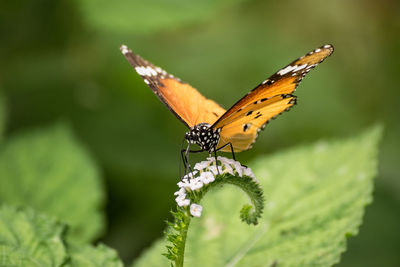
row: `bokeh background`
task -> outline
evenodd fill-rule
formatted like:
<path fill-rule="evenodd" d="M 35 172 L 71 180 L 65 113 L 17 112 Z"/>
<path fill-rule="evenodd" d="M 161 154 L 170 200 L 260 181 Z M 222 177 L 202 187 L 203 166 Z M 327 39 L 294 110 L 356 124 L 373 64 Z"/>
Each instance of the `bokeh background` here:
<path fill-rule="evenodd" d="M 78 137 L 84 143 L 100 166 L 106 185 L 108 227 L 101 240 L 118 251 L 127 264 L 163 233 L 164 223 L 174 205 L 173 195 L 178 177 L 179 148 L 186 129 L 158 100 L 120 54 L 119 47 L 123 42 L 136 52 L 197 88 L 206 96 L 216 100 L 226 108 L 268 76 L 298 57 L 323 44 L 332 43 L 335 47 L 335 53 L 305 79 L 297 90 L 298 106 L 271 123 L 261 135 L 253 150 L 236 155 L 243 162 L 248 162 L 259 154 L 265 154 L 301 144 L 314 142 L 319 139 L 350 136 L 377 122 L 384 122 L 385 133 L 381 148 L 379 174 L 374 195 L 374 203 L 369 206 L 359 235 L 349 239 L 348 248 L 339 266 L 400 266 L 400 183 L 399 176 L 400 144 L 400 89 L 399 85 L 400 65 L 400 2 L 395 0 L 371 1 L 312 1 L 212 0 L 195 1 L 179 0 L 115 1 L 97 0 L 53 1 L 49 0 L 25 1 L 2 0 L 0 4 L 0 76 L 1 100 L 7 103 L 6 137 L 22 130 L 51 124 L 60 120 L 69 121 Z"/>

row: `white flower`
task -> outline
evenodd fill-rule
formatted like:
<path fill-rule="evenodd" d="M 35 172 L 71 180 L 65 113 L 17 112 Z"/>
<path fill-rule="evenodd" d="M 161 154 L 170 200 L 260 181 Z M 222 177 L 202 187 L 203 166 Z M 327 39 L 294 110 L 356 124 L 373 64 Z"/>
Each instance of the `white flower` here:
<path fill-rule="evenodd" d="M 186 195 L 186 191 L 185 188 L 181 187 L 180 190 L 175 192 L 174 195 L 179 195 L 177 196 Z"/>
<path fill-rule="evenodd" d="M 259 183 L 259 181 L 258 181 L 250 168 L 243 168 L 243 174 L 252 178 L 255 182 Z"/>
<path fill-rule="evenodd" d="M 202 212 L 202 208 L 203 209 L 201 205 L 196 204 L 192 203 L 194 204 L 191 204 L 190 209 L 190 213 L 195 217 L 200 217 Z"/>
<path fill-rule="evenodd" d="M 189 180 L 193 178 L 198 172 L 198 170 L 194 170 L 194 171 L 187 174 L 181 179 L 183 180 Z"/>
<path fill-rule="evenodd" d="M 234 165 L 236 161 L 232 159 L 229 159 L 225 157 L 218 156 L 217 160 L 218 159 L 222 163 L 226 165 Z"/>
<path fill-rule="evenodd" d="M 190 200 L 185 198 L 186 197 L 186 193 L 185 195 L 181 195 L 179 196 L 175 199 L 179 207 L 180 206 L 188 206 L 190 204 Z"/>
<path fill-rule="evenodd" d="M 207 160 L 212 163 L 215 162 L 215 157 L 208 157 Z"/>
<path fill-rule="evenodd" d="M 177 184 L 180 188 L 184 188 L 185 190 L 190 189 L 190 182 L 186 179 L 184 179 L 177 183 Z"/>
<path fill-rule="evenodd" d="M 234 175 L 233 169 L 232 169 L 231 165 L 227 164 L 224 165 L 225 169 L 224 172 L 228 173 L 232 175 Z"/>
<path fill-rule="evenodd" d="M 196 163 L 194 167 L 195 170 L 199 170 L 199 171 L 203 170 L 203 169 L 208 167 L 209 166 L 209 162 L 205 161 L 201 161 L 203 162 Z"/>
<path fill-rule="evenodd" d="M 180 195 L 176 197 L 175 200 L 177 202 L 179 202 L 185 199 L 186 195 Z"/>
<path fill-rule="evenodd" d="M 197 190 L 203 187 L 203 182 L 200 180 L 202 179 L 196 178 L 191 180 L 189 185 L 190 189 L 194 191 L 195 190 Z"/>
<path fill-rule="evenodd" d="M 234 162 L 234 164 L 233 164 L 235 168 L 236 171 L 241 178 L 242 176 L 242 167 L 240 163 L 238 162 Z"/>
<path fill-rule="evenodd" d="M 208 167 L 209 171 L 211 171 L 214 175 L 218 175 L 217 167 L 215 166 L 212 166 Z"/>
<path fill-rule="evenodd" d="M 177 202 L 178 206 L 182 207 L 183 206 L 184 207 L 189 205 L 190 204 L 190 200 L 188 199 L 184 199 L 179 202 Z"/>
<path fill-rule="evenodd" d="M 243 174 L 252 178 L 256 178 L 255 177 L 251 169 L 249 168 L 245 168 L 247 167 L 243 168 Z"/>
<path fill-rule="evenodd" d="M 204 172 L 200 175 L 199 179 L 200 178 L 204 184 L 209 184 L 209 183 L 214 181 L 215 179 L 215 178 L 212 172 Z"/>

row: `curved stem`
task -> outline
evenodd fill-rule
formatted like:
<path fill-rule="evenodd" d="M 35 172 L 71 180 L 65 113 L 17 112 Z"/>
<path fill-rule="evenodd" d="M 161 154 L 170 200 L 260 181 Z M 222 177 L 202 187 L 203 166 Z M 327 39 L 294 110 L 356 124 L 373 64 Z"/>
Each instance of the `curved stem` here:
<path fill-rule="evenodd" d="M 250 176 L 242 175 L 242 173 L 249 173 L 248 168 L 241 165 L 235 166 L 235 168 L 244 168 L 238 173 L 226 164 L 221 162 L 221 166 L 208 166 L 196 173 L 197 178 L 192 172 L 192 179 L 190 182 L 201 182 L 200 187 L 194 186 L 190 186 L 188 181 L 182 180 L 180 186 L 182 191 L 178 192 L 177 204 L 179 205 L 176 212 L 172 212 L 174 219 L 173 223 L 168 222 L 169 228 L 167 231 L 167 240 L 173 244 L 167 246 L 168 252 L 163 254 L 174 263 L 176 267 L 183 267 L 186 242 L 189 226 L 192 218 L 190 206 L 200 203 L 202 199 L 208 191 L 214 188 L 221 188 L 225 184 L 230 184 L 239 187 L 250 199 L 252 205 L 247 204 L 242 207 L 240 214 L 240 218 L 248 224 L 252 224 L 256 225 L 262 213 L 264 205 L 264 201 L 263 192 L 260 186 L 250 171 Z M 223 174 L 219 174 L 214 177 L 210 172 L 217 173 L 223 170 Z M 212 182 L 206 181 L 211 174 Z M 214 169 L 217 167 L 221 167 L 221 169 Z M 245 168 L 247 172 L 242 172 Z M 201 216 L 194 213 L 195 216 Z M 193 203 L 192 205 L 188 204 Z"/>

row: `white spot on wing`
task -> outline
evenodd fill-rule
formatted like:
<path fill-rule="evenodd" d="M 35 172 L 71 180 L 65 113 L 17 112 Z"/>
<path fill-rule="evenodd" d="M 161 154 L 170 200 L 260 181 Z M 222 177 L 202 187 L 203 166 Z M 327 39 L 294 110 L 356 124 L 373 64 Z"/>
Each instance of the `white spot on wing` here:
<path fill-rule="evenodd" d="M 127 46 L 126 45 L 122 45 L 120 48 L 121 52 L 125 55 L 130 52 L 129 51 L 129 50 Z"/>
<path fill-rule="evenodd" d="M 292 71 L 297 68 L 297 65 L 292 66 L 290 65 L 286 67 L 277 72 L 277 74 L 281 75 L 285 75 L 287 73 Z"/>
<path fill-rule="evenodd" d="M 308 65 L 306 64 L 302 64 L 304 65 L 301 65 L 294 69 L 293 72 L 296 72 L 303 69 Z"/>
<path fill-rule="evenodd" d="M 157 76 L 157 72 L 151 67 L 147 66 L 149 67 L 139 66 L 141 67 L 135 67 L 135 69 L 137 72 L 139 74 L 143 76 Z"/>

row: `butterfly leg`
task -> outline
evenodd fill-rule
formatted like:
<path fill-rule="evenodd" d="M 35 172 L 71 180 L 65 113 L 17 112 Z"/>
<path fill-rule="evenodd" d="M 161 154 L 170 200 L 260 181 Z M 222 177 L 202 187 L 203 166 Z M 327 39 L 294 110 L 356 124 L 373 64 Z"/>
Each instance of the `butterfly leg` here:
<path fill-rule="evenodd" d="M 190 143 L 185 151 L 184 149 L 183 160 L 185 167 L 185 172 L 184 176 L 185 175 L 188 173 L 192 173 L 193 171 L 190 164 L 189 159 L 189 152 L 191 152 L 190 147 Z"/>
<path fill-rule="evenodd" d="M 189 153 L 200 153 L 205 151 L 203 150 L 187 150 L 186 152 L 185 159 L 186 157 L 186 162 L 188 166 L 188 168 L 192 173 L 193 171 L 190 165 L 189 160 Z"/>
<path fill-rule="evenodd" d="M 217 149 L 215 146 L 213 150 L 214 150 L 215 163 L 217 170 L 218 175 L 220 175 L 219 168 L 218 170 L 217 157 Z"/>
<path fill-rule="evenodd" d="M 218 149 L 219 150 L 220 150 L 229 145 L 231 150 L 233 160 L 237 161 L 236 160 L 234 150 L 231 142 L 228 143 Z M 241 165 L 242 166 L 247 168 L 247 166 L 240 163 Z"/>
<path fill-rule="evenodd" d="M 235 160 L 236 162 L 234 150 L 231 142 L 230 142 L 228 143 L 227 143 L 218 149 L 218 151 L 223 149 L 224 148 L 229 145 L 231 150 L 233 160 Z"/>
<path fill-rule="evenodd" d="M 181 159 L 183 163 L 184 169 L 184 175 L 186 175 L 187 167 L 187 159 L 184 153 L 187 150 L 185 149 L 181 149 Z M 179 174 L 182 180 L 183 176 L 181 176 L 181 162 L 180 160 L 179 169 Z"/>

